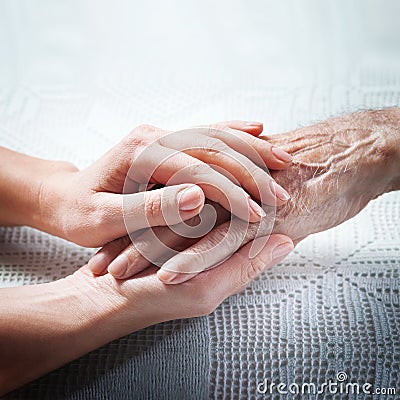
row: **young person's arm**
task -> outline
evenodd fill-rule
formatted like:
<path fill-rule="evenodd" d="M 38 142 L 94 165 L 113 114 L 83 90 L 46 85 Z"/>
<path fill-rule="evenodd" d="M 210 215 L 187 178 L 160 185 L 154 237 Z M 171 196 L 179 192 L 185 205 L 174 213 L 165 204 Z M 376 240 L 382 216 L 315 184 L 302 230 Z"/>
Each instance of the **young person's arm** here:
<path fill-rule="evenodd" d="M 118 281 L 109 274 L 95 277 L 85 266 L 69 277 L 50 283 L 12 288 L 0 289 L 0 396 L 72 360 L 113 340 L 153 324 L 172 319 L 194 317 L 210 313 L 228 296 L 241 290 L 264 269 L 278 262 L 294 248 L 291 240 L 283 235 L 271 235 L 257 258 L 248 259 L 248 246 L 233 256 L 217 269 L 202 274 L 185 285 L 166 286 L 156 276 L 157 267 L 148 268 L 135 278 L 127 281 Z"/>

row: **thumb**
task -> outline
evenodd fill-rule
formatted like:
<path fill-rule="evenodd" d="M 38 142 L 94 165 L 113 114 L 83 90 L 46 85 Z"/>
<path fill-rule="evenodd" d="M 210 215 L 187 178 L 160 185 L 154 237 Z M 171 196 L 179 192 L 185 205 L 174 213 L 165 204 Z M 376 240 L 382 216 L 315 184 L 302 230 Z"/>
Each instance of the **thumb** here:
<path fill-rule="evenodd" d="M 201 188 L 196 185 L 190 184 L 181 184 L 179 185 L 169 186 L 159 189 L 131 194 L 122 195 L 118 194 L 108 194 L 107 201 L 112 203 L 111 208 L 118 212 L 112 212 L 111 214 L 115 220 L 110 222 L 117 235 L 125 235 L 127 231 L 132 232 L 145 228 L 156 226 L 169 225 L 174 225 L 198 215 L 204 205 L 205 197 Z"/>

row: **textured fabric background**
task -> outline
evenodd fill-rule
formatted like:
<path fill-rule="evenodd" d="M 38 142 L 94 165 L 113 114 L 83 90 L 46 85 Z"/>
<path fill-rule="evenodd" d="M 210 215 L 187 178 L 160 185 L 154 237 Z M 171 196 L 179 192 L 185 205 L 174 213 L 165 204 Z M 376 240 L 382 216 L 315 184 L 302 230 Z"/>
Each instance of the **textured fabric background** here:
<path fill-rule="evenodd" d="M 138 4 L 126 1 L 0 1 L 0 144 L 35 156 L 68 160 L 85 167 L 140 123 L 150 123 L 171 129 L 226 119 L 263 120 L 268 133 L 283 131 L 355 109 L 400 105 L 399 3 L 395 1 L 255 1 L 149 2 Z M 398 396 L 374 396 L 373 398 L 400 398 L 400 318 L 399 297 L 400 235 L 400 193 L 391 193 L 371 203 L 360 215 L 338 227 L 304 240 L 284 262 L 255 281 L 245 292 L 229 298 L 209 317 L 164 323 L 119 339 L 39 379 L 7 396 L 11 399 L 197 399 L 314 398 L 306 396 L 257 394 L 257 384 L 265 379 L 282 383 L 327 382 L 343 370 L 351 382 L 370 382 L 376 388 L 396 387 Z M 53 281 L 71 273 L 88 260 L 93 252 L 28 228 L 0 228 L 0 285 L 4 287 Z M 348 399 L 350 395 L 331 394 L 317 398 Z"/>

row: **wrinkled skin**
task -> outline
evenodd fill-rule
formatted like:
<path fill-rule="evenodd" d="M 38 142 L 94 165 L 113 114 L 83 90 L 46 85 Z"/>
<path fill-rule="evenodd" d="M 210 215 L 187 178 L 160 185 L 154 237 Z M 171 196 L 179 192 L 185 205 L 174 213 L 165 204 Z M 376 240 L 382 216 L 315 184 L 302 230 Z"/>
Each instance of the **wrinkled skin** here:
<path fill-rule="evenodd" d="M 270 210 L 261 222 L 250 224 L 235 220 L 235 229 L 229 228 L 229 224 L 230 214 L 214 203 L 220 225 L 198 242 L 177 236 L 165 227 L 154 229 L 159 239 L 169 248 L 185 252 L 175 255 L 174 260 L 180 259 L 175 268 L 168 269 L 177 272 L 185 272 L 186 276 L 177 281 L 184 281 L 223 260 L 243 245 L 256 237 L 267 236 L 271 233 L 278 233 L 287 235 L 296 243 L 308 235 L 326 230 L 335 226 L 354 216 L 373 199 L 386 192 L 399 189 L 400 185 L 399 172 L 400 159 L 399 130 L 400 113 L 398 108 L 385 110 L 362 112 L 329 119 L 314 125 L 271 137 L 265 137 L 269 142 L 282 148 L 293 156 L 293 163 L 287 170 L 271 172 L 277 182 L 289 192 L 291 198 L 286 204 Z M 129 254 L 131 264 L 134 265 L 132 274 L 140 272 L 149 265 L 148 261 L 155 252 L 157 245 L 154 241 L 149 242 L 145 236 L 134 240 L 136 250 Z M 129 237 L 125 237 L 104 247 L 103 251 L 110 262 L 130 243 Z M 185 222 L 195 226 L 200 220 L 196 217 Z M 174 254 L 164 254 L 162 259 L 166 260 Z"/>
<path fill-rule="evenodd" d="M 278 207 L 275 214 L 272 206 L 261 223 L 254 223 L 249 226 L 244 222 L 235 220 L 234 230 L 226 222 L 220 226 L 206 238 L 184 253 L 192 257 L 190 264 L 190 271 L 197 272 L 202 268 L 207 268 L 229 256 L 229 250 L 236 249 L 255 238 L 273 233 L 285 234 L 297 243 L 308 235 L 329 229 L 351 218 L 361 211 L 371 200 L 386 192 L 398 189 L 399 159 L 400 150 L 399 146 L 398 117 L 391 119 L 392 112 L 399 114 L 396 110 L 352 114 L 347 116 L 334 118 L 318 124 L 282 134 L 266 137 L 269 142 L 282 148 L 293 156 L 293 165 L 286 170 L 272 172 L 273 178 L 293 196 L 286 204 Z M 219 207 L 213 206 L 218 209 L 219 216 L 226 220 L 231 217 Z M 208 241 L 224 244 L 210 250 Z M 184 255 L 178 255 L 180 264 L 184 264 Z M 182 268 L 178 272 L 190 272 Z M 244 229 L 248 232 L 243 235 Z"/>
<path fill-rule="evenodd" d="M 364 128 L 351 128 L 358 120 L 341 117 L 332 119 L 327 122 L 268 138 L 273 143 L 280 146 L 294 156 L 293 166 L 286 171 L 277 171 L 272 174 L 279 183 L 291 194 L 292 198 L 287 205 L 278 208 L 273 232 L 286 234 L 294 240 L 303 238 L 310 234 L 329 229 L 351 218 L 361 211 L 371 200 L 386 192 L 397 189 L 395 181 L 399 168 L 399 141 L 396 126 L 382 126 L 383 111 L 377 112 L 374 121 L 364 120 Z"/>

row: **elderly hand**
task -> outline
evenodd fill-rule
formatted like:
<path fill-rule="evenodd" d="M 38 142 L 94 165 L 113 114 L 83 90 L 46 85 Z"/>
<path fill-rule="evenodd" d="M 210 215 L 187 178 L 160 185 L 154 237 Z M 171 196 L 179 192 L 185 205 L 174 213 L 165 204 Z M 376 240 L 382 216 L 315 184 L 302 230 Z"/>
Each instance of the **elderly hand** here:
<path fill-rule="evenodd" d="M 154 230 L 159 242 L 147 231 L 130 243 L 129 237 L 122 238 L 107 245 L 89 263 L 89 267 L 96 273 L 105 273 L 107 266 L 113 273 L 113 263 L 121 257 L 129 260 L 130 267 L 122 277 L 126 278 L 139 272 L 149 265 L 151 246 L 151 256 L 167 260 L 157 275 L 166 283 L 180 283 L 193 277 L 200 271 L 219 263 L 243 245 L 258 236 L 273 232 L 287 235 L 297 242 L 310 234 L 331 228 L 354 216 L 372 199 L 387 191 L 400 189 L 400 141 L 399 137 L 400 113 L 398 108 L 385 110 L 361 112 L 331 119 L 315 125 L 267 138 L 273 144 L 277 144 L 294 156 L 292 166 L 286 170 L 271 173 L 277 182 L 285 186 L 292 195 L 291 201 L 277 209 L 275 221 L 267 218 L 249 227 L 242 221 L 235 219 L 225 222 L 231 216 L 218 206 L 219 225 L 207 236 L 199 241 L 183 238 L 165 226 Z M 196 224 L 198 218 L 194 218 L 186 224 Z"/>

